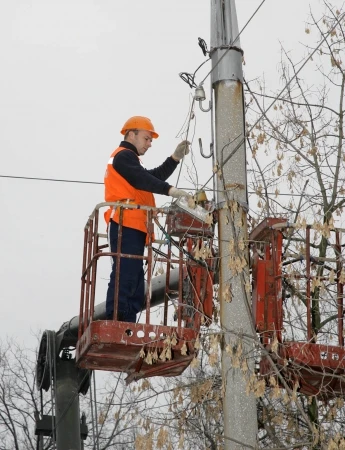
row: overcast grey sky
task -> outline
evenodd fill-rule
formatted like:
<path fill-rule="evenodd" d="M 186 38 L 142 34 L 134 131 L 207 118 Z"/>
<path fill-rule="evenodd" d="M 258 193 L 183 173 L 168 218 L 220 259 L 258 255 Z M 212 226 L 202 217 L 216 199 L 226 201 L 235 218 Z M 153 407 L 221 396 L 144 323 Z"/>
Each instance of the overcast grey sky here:
<path fill-rule="evenodd" d="M 152 168 L 169 156 L 179 141 L 176 137 L 188 112 L 192 91 L 178 76 L 179 71 L 193 72 L 204 59 L 196 40 L 201 36 L 209 45 L 210 27 L 210 0 L 125 0 L 14 0 L 0 2 L 0 121 L 1 175 L 53 178 L 102 182 L 107 159 L 122 137 L 118 132 L 125 120 L 131 115 L 145 115 L 151 118 L 160 136 L 144 159 L 146 168 Z M 103 186 L 0 178 L 0 207 L 3 215 L 0 224 L 1 254 L 0 267 L 1 305 L 1 338 L 14 335 L 29 345 L 34 345 L 33 333 L 40 329 L 58 329 L 62 323 L 78 313 L 83 232 L 84 224 L 96 203 L 103 201 Z M 248 80 L 265 75 L 267 89 L 276 88 L 279 82 L 280 43 L 298 55 L 304 55 L 298 43 L 305 40 L 305 26 L 310 6 L 319 17 L 321 0 L 267 0 L 241 36 L 241 45 L 245 53 L 245 75 Z M 198 157 L 197 138 L 202 137 L 206 147 L 210 143 L 209 116 L 196 109 L 195 152 L 199 179 L 202 184 L 211 174 L 210 162 Z M 238 23 L 241 30 L 262 0 L 237 0 Z M 199 81 L 211 68 L 208 63 L 200 73 Z M 179 184 L 184 186 L 188 173 L 185 169 Z M 104 268 L 104 278 L 108 275 L 108 268 Z M 185 161 L 191 167 L 190 155 Z M 168 199 L 160 197 L 160 203 Z"/>

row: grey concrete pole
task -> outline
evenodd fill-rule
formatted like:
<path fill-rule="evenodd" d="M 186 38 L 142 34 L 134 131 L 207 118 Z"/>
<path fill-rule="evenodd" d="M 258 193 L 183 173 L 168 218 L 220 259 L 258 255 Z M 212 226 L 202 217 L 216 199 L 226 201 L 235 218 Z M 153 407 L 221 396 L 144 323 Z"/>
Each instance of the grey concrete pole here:
<path fill-rule="evenodd" d="M 81 450 L 82 446 L 80 431 L 79 393 L 78 392 L 78 371 L 74 359 L 66 360 L 57 358 L 56 367 L 56 394 L 55 392 L 56 408 L 55 420 L 56 426 L 56 446 L 57 450 Z"/>
<path fill-rule="evenodd" d="M 242 61 L 242 52 L 238 35 L 238 28 L 235 4 L 235 0 L 211 0 L 211 38 L 212 78 L 215 100 L 216 159 L 219 170 L 216 183 L 219 214 L 219 243 L 220 259 L 219 294 L 221 309 L 221 324 L 224 331 L 224 340 L 222 348 L 222 371 L 224 395 L 223 399 L 224 421 L 225 449 L 230 450 L 255 447 L 257 434 L 257 418 L 256 401 L 253 395 L 246 393 L 247 382 L 244 372 L 239 368 L 234 368 L 228 352 L 230 345 L 236 352 L 236 340 L 240 338 L 242 347 L 242 358 L 249 354 L 248 363 L 249 369 L 254 369 L 253 352 L 253 340 L 241 340 L 241 334 L 255 335 L 252 320 L 250 296 L 248 292 L 249 278 L 249 265 L 247 239 L 247 193 L 244 112 Z"/>

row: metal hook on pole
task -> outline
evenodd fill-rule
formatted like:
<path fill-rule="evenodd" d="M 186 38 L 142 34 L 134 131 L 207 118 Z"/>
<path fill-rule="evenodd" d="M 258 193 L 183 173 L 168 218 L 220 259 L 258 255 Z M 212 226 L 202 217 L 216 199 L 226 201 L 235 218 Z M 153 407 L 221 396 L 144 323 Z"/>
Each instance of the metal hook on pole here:
<path fill-rule="evenodd" d="M 209 104 L 209 108 L 208 109 L 204 109 L 202 106 L 202 102 L 200 100 L 199 102 L 199 106 L 201 111 L 205 112 L 209 112 L 211 110 L 212 106 L 212 102 L 210 100 Z"/>
<path fill-rule="evenodd" d="M 199 106 L 201 110 L 201 111 L 206 112 L 210 111 L 212 107 L 212 101 L 209 102 L 209 107 L 208 109 L 204 109 L 202 105 L 202 103 L 206 98 L 205 92 L 204 89 L 202 85 L 199 85 L 195 90 L 195 94 L 194 99 L 199 102 Z"/>
<path fill-rule="evenodd" d="M 202 157 L 207 158 L 205 159 L 212 157 L 213 155 L 214 148 L 213 147 L 213 141 L 210 145 L 210 153 L 211 154 L 207 155 L 203 152 L 202 139 L 200 138 L 198 139 L 199 143 L 200 152 L 202 156 Z"/>

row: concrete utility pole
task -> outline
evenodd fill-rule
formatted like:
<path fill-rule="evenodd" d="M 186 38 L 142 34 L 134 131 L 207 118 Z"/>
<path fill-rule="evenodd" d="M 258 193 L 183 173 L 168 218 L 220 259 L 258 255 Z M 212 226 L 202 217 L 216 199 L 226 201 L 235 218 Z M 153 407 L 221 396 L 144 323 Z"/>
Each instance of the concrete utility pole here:
<path fill-rule="evenodd" d="M 232 367 L 231 359 L 225 348 L 230 344 L 236 352 L 236 339 L 243 334 L 254 336 L 250 297 L 246 289 L 249 283 L 247 220 L 247 191 L 245 137 L 242 59 L 238 29 L 235 0 L 211 0 L 211 45 L 212 69 L 212 84 L 214 91 L 215 103 L 216 158 L 219 169 L 217 179 L 217 200 L 219 211 L 219 235 L 220 269 L 219 294 L 221 309 L 221 326 L 226 332 L 222 352 L 222 367 L 223 385 L 225 390 L 223 399 L 224 419 L 225 449 L 230 450 L 255 447 L 257 434 L 257 418 L 256 401 L 253 395 L 246 395 L 247 383 L 243 376 L 241 369 Z M 248 365 L 253 370 L 253 341 L 242 339 L 242 356 L 249 356 Z M 243 256 L 247 263 L 243 269 Z"/>

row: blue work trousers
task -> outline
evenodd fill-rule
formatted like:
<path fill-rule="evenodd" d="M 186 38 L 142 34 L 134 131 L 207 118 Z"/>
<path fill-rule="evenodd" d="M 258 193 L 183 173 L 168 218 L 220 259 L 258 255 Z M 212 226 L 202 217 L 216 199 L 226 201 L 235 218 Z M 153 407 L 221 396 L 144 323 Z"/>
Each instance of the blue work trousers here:
<path fill-rule="evenodd" d="M 120 261 L 119 296 L 118 297 L 118 320 L 128 322 L 136 322 L 136 314 L 143 309 L 144 303 L 144 281 L 143 260 L 122 257 Z M 126 254 L 143 256 L 146 237 L 146 233 L 138 230 L 122 226 L 122 236 L 121 253 Z M 116 264 L 116 257 L 113 257 L 113 263 L 109 281 L 106 302 L 106 318 L 112 320 L 114 311 L 115 282 Z M 110 221 L 109 226 L 110 227 L 109 234 L 111 252 L 117 252 L 118 234 L 119 225 L 116 222 Z"/>

